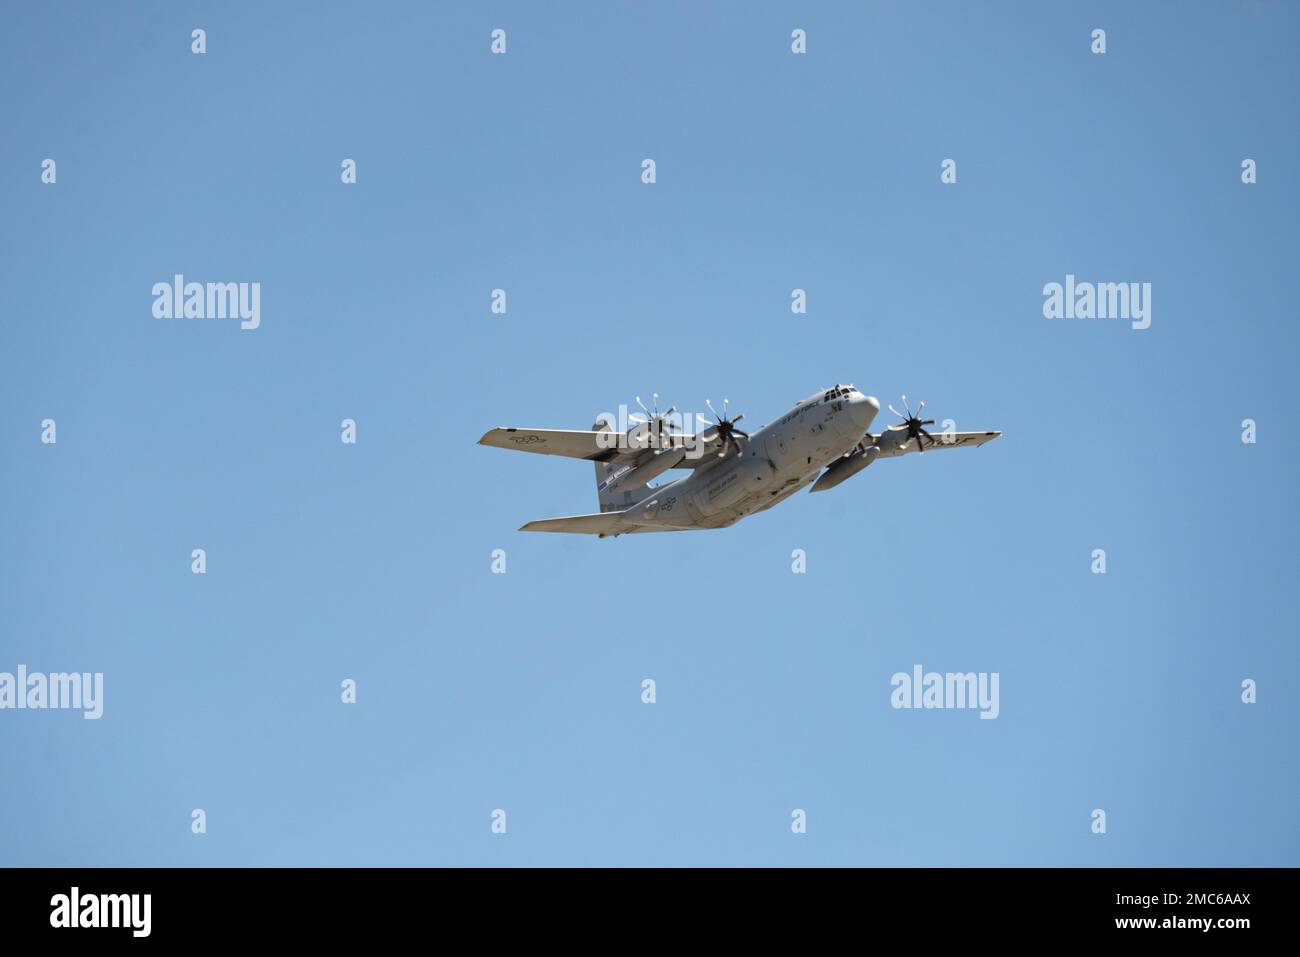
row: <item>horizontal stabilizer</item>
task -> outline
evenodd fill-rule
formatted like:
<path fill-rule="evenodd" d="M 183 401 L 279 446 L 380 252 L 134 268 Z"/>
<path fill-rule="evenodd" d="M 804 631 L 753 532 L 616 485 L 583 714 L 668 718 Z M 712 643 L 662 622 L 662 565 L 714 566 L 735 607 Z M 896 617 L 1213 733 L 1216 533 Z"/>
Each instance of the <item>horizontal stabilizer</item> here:
<path fill-rule="evenodd" d="M 539 520 L 530 522 L 521 527 L 520 531 L 580 533 L 591 534 L 619 534 L 632 531 L 636 528 L 626 522 L 621 512 L 601 513 Z"/>

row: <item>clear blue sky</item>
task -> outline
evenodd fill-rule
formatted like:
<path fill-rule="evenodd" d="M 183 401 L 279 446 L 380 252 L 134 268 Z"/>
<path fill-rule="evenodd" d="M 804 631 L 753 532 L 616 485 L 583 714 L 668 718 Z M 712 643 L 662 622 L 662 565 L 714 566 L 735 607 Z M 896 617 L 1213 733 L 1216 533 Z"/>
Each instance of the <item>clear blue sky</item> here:
<path fill-rule="evenodd" d="M 4 319 L 0 339 L 0 669 L 103 671 L 105 715 L 0 711 L 0 864 L 858 864 L 1297 865 L 1297 730 L 1295 412 L 1299 11 L 1285 3 L 387 4 L 148 3 L 14 7 L 0 36 Z M 478 447 L 493 425 L 587 428 L 597 413 L 654 390 L 689 410 L 725 396 L 756 425 L 836 381 L 895 402 L 902 391 L 965 429 L 1003 429 L 992 446 L 882 462 L 826 495 L 802 496 L 725 532 L 598 539 L 518 534 L 524 520 L 596 510 L 591 466 Z M 178 272 L 198 281 L 261 281 L 262 328 L 152 319 L 150 287 Z M 919 662 L 930 670 L 1000 672 L 1001 716 L 891 710 L 889 677 Z M 1065 278 L 1153 283 L 1152 328 L 1042 318 L 1042 286 Z M 489 314 L 492 288 L 508 290 L 508 316 Z M 507 29 L 508 55 L 487 52 L 494 27 Z M 508 834 L 488 833 L 492 808 L 508 811 Z M 793 28 L 808 30 L 808 55 L 788 51 Z M 789 311 L 794 287 L 808 290 L 807 317 Z M 1091 809 L 1107 810 L 1108 834 L 1089 833 Z M 1239 702 L 1244 677 L 1259 682 L 1259 704 Z M 507 549 L 508 574 L 489 573 L 492 549 Z M 791 809 L 807 810 L 808 834 L 790 834 Z M 1258 161 L 1258 185 L 1239 182 L 1244 157 Z M 1258 445 L 1239 441 L 1244 417 L 1258 420 Z M 1106 28 L 1108 53 L 1089 53 L 1092 28 Z M 194 547 L 207 549 L 208 574 L 189 573 Z M 343 158 L 358 161 L 357 185 L 339 183 Z M 355 707 L 338 701 L 345 677 L 360 685 Z M 1089 573 L 1092 549 L 1107 550 L 1108 574 Z M 206 28 L 208 53 L 190 54 L 192 28 Z M 958 161 L 957 185 L 939 184 L 943 159 Z M 191 809 L 207 811 L 208 834 L 190 834 Z M 345 417 L 359 423 L 355 447 L 338 441 Z M 44 418 L 57 419 L 58 445 L 40 444 Z M 39 183 L 44 158 L 57 160 L 57 185 Z M 657 680 L 658 704 L 640 703 L 644 677 Z M 657 160 L 658 184 L 639 182 L 644 158 Z M 807 575 L 790 573 L 792 549 L 807 551 Z"/>

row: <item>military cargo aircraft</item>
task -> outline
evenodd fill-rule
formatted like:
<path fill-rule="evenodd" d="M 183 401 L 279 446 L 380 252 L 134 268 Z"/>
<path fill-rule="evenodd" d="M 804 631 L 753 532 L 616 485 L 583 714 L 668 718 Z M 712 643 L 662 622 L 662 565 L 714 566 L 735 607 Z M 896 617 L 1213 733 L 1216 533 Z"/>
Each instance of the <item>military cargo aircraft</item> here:
<path fill-rule="evenodd" d="M 901 421 L 874 435 L 869 431 L 881 404 L 850 385 L 837 385 L 803 399 L 782 416 L 749 434 L 736 426 L 743 416 L 728 417 L 729 404 L 725 399 L 721 415 L 707 402 L 713 421 L 697 413 L 693 427 L 704 426 L 697 434 L 673 430 L 687 425 L 673 407 L 660 414 L 656 396 L 651 410 L 636 397 L 642 413 L 626 431 L 617 430 L 610 417 L 603 417 L 589 430 L 495 428 L 478 440 L 483 445 L 594 461 L 600 513 L 528 521 L 520 530 L 593 534 L 604 537 L 636 533 L 724 528 L 775 505 L 810 484 L 812 493 L 829 490 L 877 461 L 909 453 L 982 445 L 1002 433 L 943 431 L 936 437 L 924 428 L 935 420 L 922 418 L 923 401 L 914 413 L 903 396 L 904 412 L 888 407 Z M 672 469 L 690 470 L 686 476 L 657 485 L 649 483 Z"/>

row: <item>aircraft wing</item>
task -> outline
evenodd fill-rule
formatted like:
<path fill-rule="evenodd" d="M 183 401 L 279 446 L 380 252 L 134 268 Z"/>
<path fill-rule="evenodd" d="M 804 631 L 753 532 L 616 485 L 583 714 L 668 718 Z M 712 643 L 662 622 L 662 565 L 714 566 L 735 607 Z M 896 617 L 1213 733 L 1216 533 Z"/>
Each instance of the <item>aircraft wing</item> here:
<path fill-rule="evenodd" d="M 986 443 L 1000 436 L 1001 432 L 990 431 L 984 432 L 931 433 L 936 441 L 932 442 L 923 438 L 925 453 L 951 448 L 978 446 Z M 892 428 L 881 435 L 875 442 L 879 449 L 878 457 L 893 457 L 918 451 L 916 441 L 906 438 L 905 430 Z"/>
<path fill-rule="evenodd" d="M 479 444 L 501 448 L 596 461 L 608 461 L 616 458 L 621 450 L 599 445 L 597 437 L 603 435 L 607 444 L 614 433 L 589 430 L 525 429 L 521 428 L 497 428 L 489 431 L 480 438 Z"/>
<path fill-rule="evenodd" d="M 478 442 L 482 445 L 601 462 L 636 459 L 644 449 L 626 446 L 622 448 L 612 445 L 621 435 L 609 431 L 508 428 L 495 428 L 484 434 Z M 687 457 L 676 468 L 693 468 L 714 458 L 708 455 L 698 458 Z M 673 442 L 692 441 L 696 437 L 673 434 Z M 712 436 L 705 432 L 699 438 L 707 450 Z"/>

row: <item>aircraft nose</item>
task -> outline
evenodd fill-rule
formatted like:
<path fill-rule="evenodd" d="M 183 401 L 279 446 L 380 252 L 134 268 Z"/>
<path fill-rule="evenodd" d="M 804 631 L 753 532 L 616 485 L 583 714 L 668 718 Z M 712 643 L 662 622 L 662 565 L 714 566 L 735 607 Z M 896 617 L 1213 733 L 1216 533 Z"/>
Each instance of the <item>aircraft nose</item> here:
<path fill-rule="evenodd" d="M 849 412 L 854 425 L 860 432 L 865 433 L 869 428 L 875 416 L 879 412 L 880 406 L 877 398 L 856 393 L 851 398 L 849 404 Z"/>

